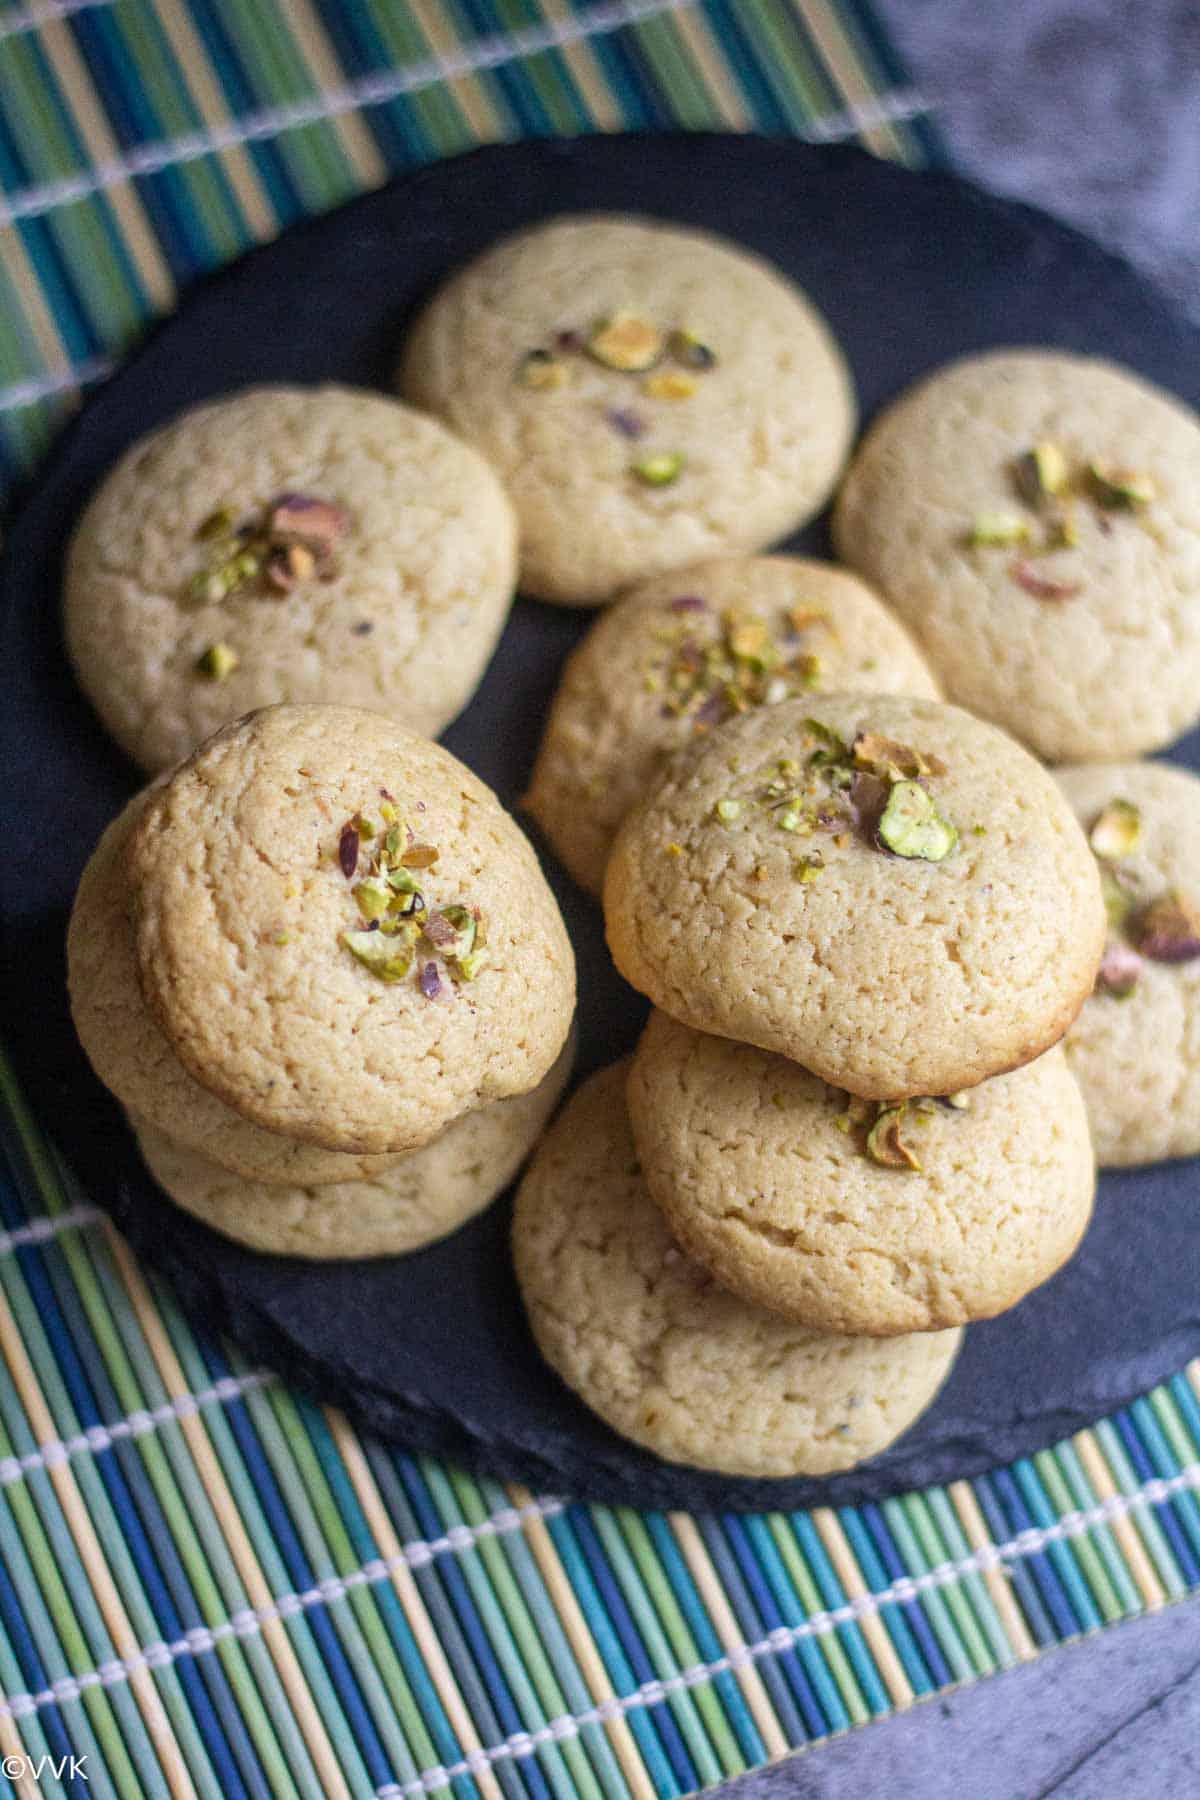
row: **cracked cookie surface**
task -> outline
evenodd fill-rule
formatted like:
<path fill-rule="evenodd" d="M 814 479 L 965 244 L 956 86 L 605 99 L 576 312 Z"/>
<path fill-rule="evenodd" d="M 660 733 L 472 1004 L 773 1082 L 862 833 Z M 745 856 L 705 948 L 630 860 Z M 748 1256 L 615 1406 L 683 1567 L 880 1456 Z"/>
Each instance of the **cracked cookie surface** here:
<path fill-rule="evenodd" d="M 725 558 L 693 566 L 636 587 L 601 616 L 568 660 L 553 702 L 524 804 L 580 886 L 599 898 L 608 854 L 621 820 L 658 777 L 670 755 L 690 747 L 735 710 L 795 692 L 842 689 L 939 697 L 938 685 L 906 630 L 865 583 L 845 570 L 805 558 L 766 556 Z M 733 653 L 757 622 L 769 632 L 767 665 L 752 643 L 743 655 Z"/>
<path fill-rule="evenodd" d="M 491 791 L 450 753 L 373 712 L 313 706 L 268 708 L 224 728 L 150 794 L 133 830 L 128 853 L 140 982 L 147 1001 L 184 1067 L 223 1101 L 256 1124 L 337 1150 L 382 1154 L 416 1148 L 475 1106 L 529 1090 L 548 1072 L 566 1038 L 574 1008 L 574 960 L 565 927 L 530 845 Z M 478 907 L 487 928 L 487 959 L 473 979 L 459 979 L 421 939 L 403 979 L 384 981 L 347 948 L 342 937 L 363 927 L 353 882 L 366 866 L 356 842 L 353 871 L 343 863 L 347 829 L 357 815 L 380 810 L 386 798 L 408 825 L 401 831 L 429 910 Z M 436 972 L 426 992 L 422 975 L 431 964 Z"/>
<path fill-rule="evenodd" d="M 952 701 L 1007 728 L 1051 762 L 1133 756 L 1170 742 L 1200 716 L 1200 419 L 1179 400 L 1116 365 L 1055 351 L 1020 350 L 968 358 L 934 373 L 890 406 L 866 434 L 840 492 L 832 527 L 839 557 L 876 584 L 914 631 Z M 1040 444 L 1059 452 L 1067 468 L 1067 491 L 1031 507 L 1022 501 L 1016 462 Z M 1084 472 L 1091 461 L 1124 473 L 1148 492 L 1144 503 L 1096 506 Z M 1021 542 L 970 543 L 977 520 L 1025 531 Z M 1060 516 L 1070 541 L 1051 548 Z"/>
<path fill-rule="evenodd" d="M 888 1340 L 819 1335 L 750 1305 L 723 1290 L 678 1248 L 642 1180 L 624 1106 L 627 1063 L 596 1074 L 573 1097 L 537 1151 L 518 1191 L 513 1229 L 515 1268 L 540 1351 L 567 1383 L 614 1429 L 670 1461 L 750 1476 L 818 1475 L 852 1467 L 897 1439 L 930 1403 L 953 1363 L 962 1332 L 922 1333 Z"/>
<path fill-rule="evenodd" d="M 511 495 L 520 522 L 522 591 L 567 604 L 600 604 L 635 580 L 727 551 L 759 549 L 796 529 L 823 504 L 850 449 L 856 409 L 848 368 L 823 320 L 806 297 L 769 264 L 724 241 L 647 219 L 590 215 L 560 218 L 500 242 L 449 279 L 417 320 L 405 345 L 398 380 L 405 398 L 441 417 L 486 456 Z M 704 367 L 677 363 L 667 347 L 637 368 L 611 366 L 587 351 L 599 321 L 630 318 L 664 338 L 683 331 L 713 360 Z M 681 458 L 678 474 L 660 485 L 638 479 L 632 465 L 652 455 Z M 531 386 L 523 376 L 530 353 L 548 357 L 556 372 Z"/>
<path fill-rule="evenodd" d="M 571 1045 L 566 1046 L 545 1079 L 532 1091 L 482 1107 L 458 1119 L 431 1143 L 389 1161 L 386 1171 L 342 1183 L 313 1186 L 246 1181 L 224 1170 L 203 1155 L 173 1143 L 161 1130 L 134 1116 L 132 1122 L 144 1160 L 153 1176 L 179 1206 L 217 1231 L 256 1250 L 317 1260 L 387 1256 L 411 1252 L 445 1237 L 483 1209 L 508 1186 L 542 1132 L 570 1073 Z"/>
<path fill-rule="evenodd" d="M 1088 843 L 1051 776 L 1010 737 L 954 708 L 923 700 L 841 694 L 782 701 L 720 727 L 696 754 L 671 765 L 661 782 L 621 826 L 607 870 L 604 899 L 608 942 L 621 973 L 666 1012 L 691 1026 L 790 1056 L 835 1086 L 873 1099 L 950 1093 L 1030 1060 L 1060 1039 L 1093 985 L 1106 927 L 1098 876 Z M 852 767 L 859 739 L 875 750 L 917 752 L 941 771 L 902 786 L 902 796 L 930 805 L 955 838 L 916 847 L 893 831 L 902 848 L 950 849 L 937 860 L 889 851 Z M 897 792 L 889 777 L 878 796 Z"/>
<path fill-rule="evenodd" d="M 1060 1046 L 1013 1074 L 999 1076 L 972 1089 L 962 1110 L 935 1102 L 905 1109 L 903 1135 L 920 1170 L 881 1166 L 868 1154 L 867 1135 L 874 1112 L 855 1118 L 848 1098 L 787 1059 L 698 1033 L 656 1011 L 647 1026 L 632 1065 L 627 1098 L 645 1184 L 682 1246 L 732 1292 L 817 1330 L 884 1336 L 943 1328 L 995 1316 L 1048 1278 L 1075 1251 L 1091 1214 L 1094 1168 L 1085 1107 Z"/>
<path fill-rule="evenodd" d="M 261 387 L 194 408 L 134 446 L 104 481 L 80 520 L 68 553 L 64 604 L 67 647 L 82 686 L 120 746 L 148 771 L 170 766 L 228 720 L 257 707 L 283 702 L 333 701 L 377 708 L 414 730 L 435 737 L 470 699 L 499 636 L 516 586 L 516 526 L 511 506 L 484 459 L 436 422 L 380 394 L 341 388 Z M 345 524 L 323 563 L 305 549 L 298 565 L 308 572 L 286 591 L 274 591 L 261 572 L 224 596 L 193 594 L 207 567 L 228 560 L 228 550 L 204 535 L 225 514 L 230 528 L 262 520 L 277 499 L 291 495 L 342 508 Z M 219 680 L 197 666 L 215 645 L 237 659 Z"/>
<path fill-rule="evenodd" d="M 1100 1166 L 1129 1166 L 1200 1154 L 1200 955 L 1174 964 L 1140 956 L 1133 990 L 1122 997 L 1101 990 L 1088 999 L 1067 1036 L 1064 1047 L 1087 1104 Z M 1131 802 L 1140 817 L 1136 844 L 1108 867 L 1132 911 L 1127 929 L 1113 931 L 1110 943 L 1135 938 L 1138 909 L 1172 890 L 1200 909 L 1200 781 L 1190 771 L 1158 762 L 1062 768 L 1057 776 L 1084 829 L 1090 831 L 1105 808 L 1115 801 Z"/>

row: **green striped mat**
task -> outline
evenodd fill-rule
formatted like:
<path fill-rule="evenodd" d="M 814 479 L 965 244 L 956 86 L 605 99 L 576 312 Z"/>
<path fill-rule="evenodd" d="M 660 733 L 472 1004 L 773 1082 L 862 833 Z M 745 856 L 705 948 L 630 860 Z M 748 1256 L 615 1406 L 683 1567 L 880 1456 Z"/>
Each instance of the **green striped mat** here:
<path fill-rule="evenodd" d="M 738 1517 L 651 1513 L 593 1506 L 476 1478 L 371 1439 L 192 1327 L 64 1170 L 0 1064 L 0 1771 L 25 1795 L 414 1796 L 450 1790 L 462 1800 L 668 1800 L 1200 1588 L 1200 1370 L 1194 1368 L 1090 1431 L 986 1477 L 858 1508 Z M 823 139 L 856 135 L 880 153 L 917 163 L 940 156 L 923 108 L 867 10 L 850 0 L 440 0 L 33 0 L 0 8 L 0 474 L 15 492 L 81 393 L 196 274 L 404 167 L 491 139 L 629 126 L 763 127 Z"/>

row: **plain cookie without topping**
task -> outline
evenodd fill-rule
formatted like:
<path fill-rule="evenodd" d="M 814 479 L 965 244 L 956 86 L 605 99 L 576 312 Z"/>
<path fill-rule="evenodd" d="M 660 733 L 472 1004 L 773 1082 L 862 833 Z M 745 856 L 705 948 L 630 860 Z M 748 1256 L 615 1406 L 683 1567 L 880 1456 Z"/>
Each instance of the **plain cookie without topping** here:
<path fill-rule="evenodd" d="M 973 357 L 940 370 L 906 393 L 875 422 L 855 457 L 834 512 L 834 536 L 839 556 L 876 584 L 911 626 L 953 701 L 1006 727 L 1050 762 L 1138 755 L 1171 741 L 1200 717 L 1200 419 L 1178 399 L 1113 365 L 1056 351 L 1019 350 Z"/>
<path fill-rule="evenodd" d="M 508 1186 L 541 1134 L 570 1073 L 570 1045 L 536 1089 L 465 1114 L 433 1142 L 392 1160 L 386 1172 L 341 1184 L 310 1187 L 243 1181 L 194 1151 L 179 1146 L 146 1121 L 132 1119 L 139 1146 L 151 1174 L 178 1205 L 210 1227 L 255 1250 L 319 1260 L 378 1257 L 412 1252 L 445 1237 L 479 1212 Z"/>
<path fill-rule="evenodd" d="M 132 448 L 105 480 L 83 515 L 69 550 L 64 603 L 68 650 L 82 686 L 121 748 L 148 770 L 170 766 L 232 717 L 277 702 L 334 701 L 377 708 L 413 730 L 435 736 L 462 709 L 477 685 L 508 614 L 516 578 L 516 526 L 511 506 L 484 460 L 437 423 L 384 396 L 341 388 L 254 388 L 190 410 Z"/>
<path fill-rule="evenodd" d="M 757 550 L 795 530 L 825 502 L 850 449 L 856 406 L 847 367 L 823 320 L 806 297 L 772 266 L 726 241 L 648 219 L 590 215 L 561 218 L 501 241 L 451 278 L 419 317 L 404 347 L 399 382 L 405 397 L 443 418 L 490 461 L 514 501 L 520 526 L 522 591 L 565 604 L 600 604 L 634 581 L 725 552 Z"/>
<path fill-rule="evenodd" d="M 790 557 L 726 558 L 688 568 L 636 588 L 600 617 L 566 664 L 548 719 L 525 804 L 578 884 L 599 898 L 609 851 L 621 820 L 659 775 L 668 758 L 735 713 L 803 691 L 846 689 L 939 697 L 938 685 L 907 632 L 864 582 L 830 564 Z"/>
<path fill-rule="evenodd" d="M 537 1151 L 518 1191 L 512 1233 L 517 1276 L 535 1338 L 548 1362 L 589 1407 L 618 1432 L 672 1462 L 754 1477 L 821 1475 L 853 1467 L 892 1444 L 930 1404 L 953 1364 L 962 1332 L 926 1333 L 887 1340 L 815 1334 L 728 1294 L 679 1250 L 642 1180 L 624 1109 L 625 1063 L 598 1073 L 573 1097 Z"/>
<path fill-rule="evenodd" d="M 1087 1001 L 1067 1036 L 1065 1050 L 1087 1103 L 1098 1161 L 1103 1166 L 1128 1166 L 1200 1154 L 1200 779 L 1185 769 L 1155 762 L 1062 768 L 1056 774 L 1081 823 L 1105 854 L 1101 864 L 1112 917 L 1109 943 L 1095 995 Z"/>
<path fill-rule="evenodd" d="M 151 793 L 133 831 L 129 854 L 140 980 L 147 1001 L 184 1066 L 219 1098 L 256 1124 L 337 1150 L 378 1153 L 416 1149 L 474 1106 L 529 1090 L 547 1073 L 564 1042 L 574 1009 L 574 961 L 565 928 L 531 846 L 488 788 L 451 754 L 373 712 L 317 706 L 268 708 L 222 730 Z"/>
<path fill-rule="evenodd" d="M 181 1063 L 144 1000 L 138 975 L 132 903 L 126 868 L 128 841 L 146 796 L 140 793 L 108 827 L 83 872 L 72 912 L 67 941 L 68 978 L 72 1014 L 77 1033 L 96 1075 L 129 1111 L 185 1149 L 190 1149 L 245 1180 L 307 1187 L 364 1180 L 382 1175 L 395 1159 L 386 1155 L 355 1155 L 297 1141 L 249 1122 L 192 1077 Z"/>
<path fill-rule="evenodd" d="M 1094 1164 L 1084 1103 L 1059 1046 L 1019 1071 L 982 1083 L 954 1105 L 924 1100 L 884 1113 L 875 1138 L 876 1108 L 850 1099 L 785 1058 L 699 1033 L 657 1012 L 652 1015 L 633 1062 L 628 1091 L 630 1119 L 646 1186 L 682 1246 L 732 1292 L 815 1330 L 881 1336 L 935 1330 L 996 1316 L 1050 1277 L 1074 1252 L 1089 1221 L 1094 1188 Z"/>
<path fill-rule="evenodd" d="M 1092 988 L 1103 944 L 1105 922 L 1098 875 L 1086 839 L 1050 775 L 1010 737 L 962 712 L 931 701 L 841 694 L 784 701 L 724 725 L 692 756 L 678 761 L 621 827 L 608 867 L 604 898 L 608 940 L 618 967 L 631 984 L 684 1024 L 790 1056 L 833 1085 L 872 1099 L 946 1094 L 1030 1061 L 1060 1039 Z"/>

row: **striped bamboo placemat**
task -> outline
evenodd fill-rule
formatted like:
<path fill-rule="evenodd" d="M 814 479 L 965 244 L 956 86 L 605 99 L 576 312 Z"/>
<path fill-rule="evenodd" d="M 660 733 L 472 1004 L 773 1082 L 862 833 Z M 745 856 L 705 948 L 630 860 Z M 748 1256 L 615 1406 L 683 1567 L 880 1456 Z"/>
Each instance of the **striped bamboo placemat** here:
<path fill-rule="evenodd" d="M 140 1267 L 47 1142 L 0 1061 L 0 1769 L 23 1794 L 413 1796 L 450 1790 L 462 1800 L 668 1800 L 1200 1588 L 1200 1368 L 1193 1368 L 1092 1430 L 986 1477 L 858 1508 L 753 1516 L 695 1516 L 595 1507 L 478 1479 L 371 1439 L 188 1324 L 159 1280 Z M 881 153 L 918 163 L 939 158 L 937 137 L 869 14 L 852 0 L 132 0 L 32 0 L 0 9 L 0 466 L 17 488 L 78 396 L 197 272 L 404 167 L 487 139 L 620 126 L 765 127 L 824 139 L 855 134 Z"/>

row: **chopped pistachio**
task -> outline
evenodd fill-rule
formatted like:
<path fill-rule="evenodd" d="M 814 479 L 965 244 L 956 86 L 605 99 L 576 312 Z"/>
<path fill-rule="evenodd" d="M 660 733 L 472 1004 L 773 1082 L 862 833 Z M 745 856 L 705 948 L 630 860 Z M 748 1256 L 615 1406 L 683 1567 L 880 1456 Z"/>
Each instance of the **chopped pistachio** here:
<path fill-rule="evenodd" d="M 1131 934 L 1142 955 L 1152 961 L 1174 965 L 1200 958 L 1200 909 L 1188 897 L 1171 890 L 1143 908 L 1133 922 Z"/>
<path fill-rule="evenodd" d="M 883 1108 L 879 1113 L 867 1136 L 867 1152 L 872 1160 L 883 1167 L 921 1172 L 921 1164 L 902 1136 L 906 1107 L 902 1102 L 899 1106 Z"/>
<path fill-rule="evenodd" d="M 967 1110 L 971 1103 L 971 1095 L 970 1090 L 963 1089 L 944 1096 L 945 1105 L 955 1110 Z"/>
<path fill-rule="evenodd" d="M 815 852 L 796 859 L 793 865 L 793 873 L 796 880 L 803 884 L 807 884 L 816 880 L 824 870 L 826 866 L 820 852 Z"/>
<path fill-rule="evenodd" d="M 792 833 L 799 831 L 803 822 L 803 815 L 793 807 L 789 807 L 777 814 L 776 823 L 779 829 Z"/>
<path fill-rule="evenodd" d="M 337 858 L 342 872 L 346 879 L 352 879 L 357 870 L 360 848 L 359 834 L 353 821 L 349 821 L 342 829 L 339 836 Z"/>
<path fill-rule="evenodd" d="M 1067 461 L 1061 449 L 1053 442 L 1040 442 L 1017 458 L 1014 468 L 1014 477 L 1019 495 L 1031 508 L 1040 509 L 1047 500 L 1060 494 L 1067 485 L 1069 474 Z"/>
<path fill-rule="evenodd" d="M 222 507 L 216 510 L 205 518 L 197 528 L 194 534 L 196 541 L 207 542 L 228 537 L 233 533 L 234 523 L 232 515 L 227 508 Z"/>
<path fill-rule="evenodd" d="M 386 934 L 381 930 L 356 930 L 343 932 L 340 940 L 343 946 L 378 979 L 390 984 L 400 981 L 410 971 L 414 956 L 414 939 L 411 932 Z"/>
<path fill-rule="evenodd" d="M 1128 880 L 1122 878 L 1125 872 L 1117 870 L 1102 863 L 1100 870 L 1102 895 L 1109 924 L 1115 930 L 1122 930 L 1136 905 L 1136 889 Z"/>
<path fill-rule="evenodd" d="M 266 531 L 269 538 L 276 544 L 302 543 L 318 554 L 328 552 L 349 527 L 349 516 L 344 508 L 336 503 L 300 493 L 286 493 L 275 497 L 269 508 Z"/>
<path fill-rule="evenodd" d="M 815 718 L 809 717 L 804 722 L 805 730 L 818 746 L 809 756 L 809 764 L 813 767 L 820 767 L 846 764 L 849 754 L 848 746 L 838 734 Z"/>
<path fill-rule="evenodd" d="M 699 370 L 707 370 L 715 366 L 717 359 L 715 351 L 704 341 L 694 333 L 685 329 L 677 329 L 671 333 L 669 347 L 674 360 L 686 367 Z"/>
<path fill-rule="evenodd" d="M 379 811 L 382 819 L 387 825 L 395 825 L 398 821 L 399 816 L 395 803 L 388 799 L 382 799 Z"/>
<path fill-rule="evenodd" d="M 488 959 L 488 951 L 483 948 L 478 948 L 460 959 L 457 965 L 457 972 L 464 981 L 473 981 L 485 965 Z"/>
<path fill-rule="evenodd" d="M 1087 465 L 1087 479 L 1092 496 L 1104 510 L 1135 510 L 1152 502 L 1155 497 L 1154 485 L 1146 475 L 1114 467 L 1094 460 Z"/>
<path fill-rule="evenodd" d="M 1123 1000 L 1133 993 L 1143 970 L 1143 959 L 1133 948 L 1118 940 L 1110 940 L 1105 949 L 1096 978 L 1095 992 Z"/>
<path fill-rule="evenodd" d="M 672 484 L 679 476 L 684 468 L 685 460 L 682 454 L 677 452 L 658 452 L 643 457 L 631 465 L 631 471 L 638 480 L 647 486 L 660 487 Z"/>
<path fill-rule="evenodd" d="M 690 398 L 696 391 L 696 383 L 693 377 L 678 370 L 665 370 L 649 376 L 643 383 L 643 392 L 652 399 L 674 401 Z"/>
<path fill-rule="evenodd" d="M 927 755 L 878 733 L 860 732 L 851 745 L 853 761 L 857 767 L 882 778 L 894 781 L 903 778 L 914 779 L 930 775 L 942 775 L 947 772 L 945 763 L 934 755 Z"/>
<path fill-rule="evenodd" d="M 589 336 L 586 347 L 589 355 L 596 361 L 609 368 L 625 373 L 640 373 L 650 370 L 661 360 L 666 342 L 664 332 L 634 313 L 620 312 L 611 317 L 597 322 Z"/>
<path fill-rule="evenodd" d="M 455 903 L 430 914 L 423 926 L 425 935 L 448 962 L 460 962 L 471 953 L 475 945 L 477 930 L 477 921 L 470 909 Z"/>
<path fill-rule="evenodd" d="M 683 846 L 677 842 L 673 841 L 666 846 L 667 854 L 673 858 L 678 858 L 683 856 Z"/>
<path fill-rule="evenodd" d="M 1076 513 L 1068 503 L 1053 510 L 1046 521 L 1046 546 L 1049 550 L 1078 547 L 1080 537 Z"/>
<path fill-rule="evenodd" d="M 975 516 L 969 535 L 969 543 L 976 547 L 1010 546 L 1026 541 L 1029 536 L 1029 525 L 1027 521 L 1014 513 L 995 511 L 982 511 Z"/>
<path fill-rule="evenodd" d="M 893 785 L 877 827 L 877 837 L 885 847 L 900 857 L 939 862 L 949 855 L 957 843 L 958 832 L 939 812 L 931 794 L 916 781 L 902 780 Z"/>
<path fill-rule="evenodd" d="M 217 642 L 208 646 L 197 659 L 195 665 L 196 672 L 207 679 L 214 681 L 223 681 L 236 669 L 240 660 L 235 650 L 226 642 Z"/>
<path fill-rule="evenodd" d="M 535 349 L 528 352 L 522 359 L 518 367 L 518 380 L 524 387 L 541 392 L 554 391 L 564 386 L 569 378 L 569 369 L 567 364 L 543 349 Z"/>
<path fill-rule="evenodd" d="M 401 861 L 404 867 L 412 869 L 428 868 L 438 861 L 439 852 L 435 846 L 425 843 L 414 843 L 402 852 Z"/>
<path fill-rule="evenodd" d="M 1089 841 L 1095 854 L 1107 860 L 1118 860 L 1132 853 L 1137 846 L 1141 833 L 1141 816 L 1138 807 L 1127 800 L 1118 798 L 1111 801 L 1103 808 L 1093 823 L 1089 835 Z"/>
<path fill-rule="evenodd" d="M 382 919 L 388 911 L 393 899 L 392 891 L 384 878 L 372 874 L 359 881 L 353 891 L 355 900 L 362 917 L 369 921 Z"/>
<path fill-rule="evenodd" d="M 742 803 L 735 799 L 726 797 L 717 801 L 714 808 L 715 815 L 720 822 L 727 824 L 732 822 L 738 818 L 742 811 Z"/>

